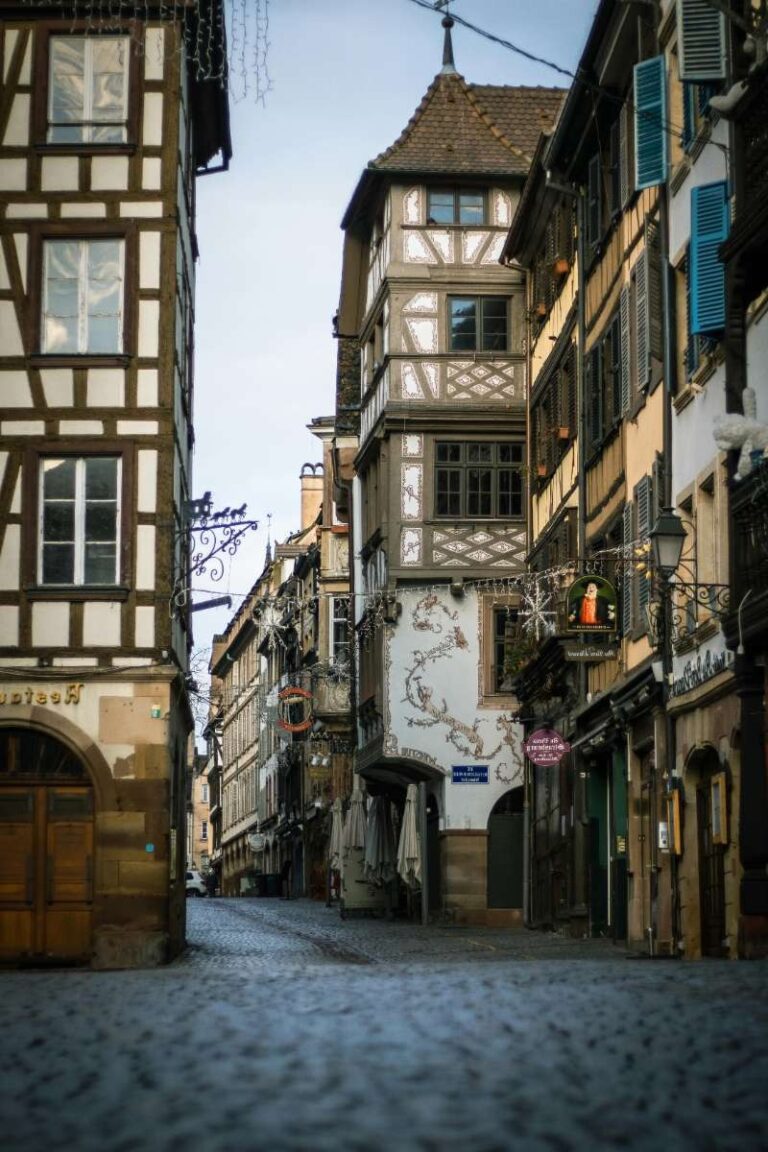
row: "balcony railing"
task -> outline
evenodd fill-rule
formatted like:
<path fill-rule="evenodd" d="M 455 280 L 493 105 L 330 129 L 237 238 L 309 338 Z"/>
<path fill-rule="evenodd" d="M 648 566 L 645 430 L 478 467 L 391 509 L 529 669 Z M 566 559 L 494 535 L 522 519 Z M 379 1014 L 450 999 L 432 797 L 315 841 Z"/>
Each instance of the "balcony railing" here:
<path fill-rule="evenodd" d="M 737 608 L 748 597 L 752 608 L 752 602 L 768 593 L 768 460 L 764 459 L 746 478 L 733 487 L 731 499 L 733 526 L 733 594 L 731 600 L 732 608 Z"/>

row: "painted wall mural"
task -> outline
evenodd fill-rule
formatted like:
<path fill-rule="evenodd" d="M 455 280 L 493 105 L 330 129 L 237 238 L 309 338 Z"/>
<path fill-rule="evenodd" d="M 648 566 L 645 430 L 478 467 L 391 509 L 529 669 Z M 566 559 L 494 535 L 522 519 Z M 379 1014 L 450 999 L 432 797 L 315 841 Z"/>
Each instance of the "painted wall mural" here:
<path fill-rule="evenodd" d="M 386 751 L 436 765 L 446 776 L 445 813 L 449 826 L 483 827 L 494 802 L 504 791 L 523 782 L 522 736 L 520 726 L 506 710 L 478 706 L 476 688 L 482 654 L 477 624 L 478 598 L 469 591 L 460 601 L 455 599 L 446 591 L 416 589 L 400 592 L 403 610 L 397 624 L 387 628 L 387 684 Z M 449 787 L 452 767 L 467 764 L 488 765 L 488 785 Z"/>

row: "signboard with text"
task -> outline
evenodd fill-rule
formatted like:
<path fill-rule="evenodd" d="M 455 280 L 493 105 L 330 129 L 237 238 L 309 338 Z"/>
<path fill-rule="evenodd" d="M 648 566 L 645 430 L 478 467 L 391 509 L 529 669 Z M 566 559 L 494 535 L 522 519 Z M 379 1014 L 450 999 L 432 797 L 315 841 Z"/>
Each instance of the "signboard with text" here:
<path fill-rule="evenodd" d="M 563 739 L 559 733 L 551 729 L 542 728 L 533 732 L 523 744 L 524 751 L 530 760 L 539 767 L 551 766 L 557 764 L 565 753 L 570 750 L 570 744 Z"/>
<path fill-rule="evenodd" d="M 452 783 L 457 784 L 473 783 L 480 784 L 488 784 L 489 780 L 489 767 L 477 765 L 452 765 Z"/>

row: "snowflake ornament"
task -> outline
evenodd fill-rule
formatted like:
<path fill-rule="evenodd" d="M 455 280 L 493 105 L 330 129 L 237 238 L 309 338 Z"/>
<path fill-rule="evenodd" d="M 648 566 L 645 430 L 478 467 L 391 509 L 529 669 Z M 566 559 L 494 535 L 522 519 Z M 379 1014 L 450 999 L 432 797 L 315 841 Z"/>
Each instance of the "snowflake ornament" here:
<path fill-rule="evenodd" d="M 281 622 L 282 612 L 276 605 L 270 604 L 265 607 L 259 620 L 260 634 L 260 641 L 263 642 L 266 638 L 268 650 L 272 653 L 278 646 L 285 647 L 284 635 L 286 628 Z"/>
<path fill-rule="evenodd" d="M 536 642 L 551 635 L 555 632 L 556 611 L 549 607 L 553 602 L 553 595 L 546 592 L 541 583 L 536 582 L 529 590 L 522 591 L 522 604 L 519 614 L 523 621 L 522 626 L 523 631 L 528 637 L 533 637 Z"/>

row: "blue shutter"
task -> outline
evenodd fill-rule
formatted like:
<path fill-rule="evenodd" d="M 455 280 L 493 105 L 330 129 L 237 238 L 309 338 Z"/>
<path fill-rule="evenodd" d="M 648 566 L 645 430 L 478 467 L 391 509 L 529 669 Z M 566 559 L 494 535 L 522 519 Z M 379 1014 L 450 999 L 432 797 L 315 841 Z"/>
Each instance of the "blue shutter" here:
<path fill-rule="evenodd" d="M 639 190 L 666 182 L 668 160 L 667 125 L 666 65 L 664 54 L 637 64 L 634 69 L 635 123 L 635 185 Z"/>
<path fill-rule="evenodd" d="M 725 323 L 725 291 L 724 268 L 718 253 L 719 247 L 727 237 L 729 228 L 729 210 L 726 181 L 692 188 L 691 201 L 690 284 L 691 312 L 690 332 L 697 335 L 723 331 Z"/>
<path fill-rule="evenodd" d="M 721 80 L 725 78 L 725 16 L 706 0 L 677 0 L 677 14 L 679 69 L 680 79 L 684 81 L 704 81 Z"/>

